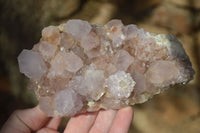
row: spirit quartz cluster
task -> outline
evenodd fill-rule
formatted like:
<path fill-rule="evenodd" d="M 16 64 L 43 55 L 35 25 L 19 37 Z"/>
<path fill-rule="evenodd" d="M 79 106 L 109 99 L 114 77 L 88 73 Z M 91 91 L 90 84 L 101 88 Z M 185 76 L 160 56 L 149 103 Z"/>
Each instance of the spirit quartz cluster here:
<path fill-rule="evenodd" d="M 132 24 L 126 26 L 119 20 L 115 19 L 110 21 L 105 25 L 91 24 L 85 21 L 74 19 L 58 26 L 48 26 L 42 30 L 42 37 L 39 43 L 35 44 L 32 50 L 23 50 L 18 57 L 20 72 L 25 74 L 30 80 L 29 88 L 34 90 L 39 101 L 39 107 L 49 116 L 73 116 L 80 113 L 96 111 L 100 109 L 119 109 L 126 106 L 145 102 L 154 95 L 176 84 L 184 84 L 193 79 L 194 72 L 190 61 L 181 44 L 173 35 L 157 34 L 149 33 L 142 29 L 137 28 L 137 26 Z"/>

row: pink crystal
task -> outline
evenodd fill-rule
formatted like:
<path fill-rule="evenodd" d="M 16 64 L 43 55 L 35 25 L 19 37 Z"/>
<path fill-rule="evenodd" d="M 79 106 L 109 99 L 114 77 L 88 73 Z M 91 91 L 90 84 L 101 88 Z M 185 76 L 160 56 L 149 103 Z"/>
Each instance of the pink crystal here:
<path fill-rule="evenodd" d="M 20 71 L 30 78 L 30 83 L 29 88 L 34 90 L 39 101 L 40 108 L 49 116 L 73 116 L 80 113 L 96 111 L 100 109 L 118 109 L 127 106 L 145 102 L 154 95 L 176 84 L 184 84 L 193 79 L 194 72 L 190 61 L 181 44 L 173 35 L 157 34 L 150 33 L 142 29 L 137 28 L 134 24 L 124 26 L 121 20 L 114 19 L 103 25 L 95 24 L 91 24 L 86 21 L 75 19 L 67 22 L 58 26 L 50 26 L 43 29 L 41 41 L 35 45 L 32 50 L 23 50 L 18 58 Z"/>

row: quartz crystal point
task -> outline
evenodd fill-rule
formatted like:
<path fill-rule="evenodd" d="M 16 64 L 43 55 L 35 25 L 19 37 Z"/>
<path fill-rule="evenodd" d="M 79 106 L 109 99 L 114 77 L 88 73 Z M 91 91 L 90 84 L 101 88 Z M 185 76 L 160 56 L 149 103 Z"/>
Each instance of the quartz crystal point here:
<path fill-rule="evenodd" d="M 29 88 L 34 90 L 39 101 L 40 108 L 49 116 L 73 116 L 80 113 L 96 111 L 100 109 L 119 109 L 126 106 L 145 102 L 154 95 L 176 84 L 184 84 L 193 79 L 194 71 L 188 56 L 180 43 L 173 35 L 155 34 L 147 32 L 143 29 L 139 29 L 136 25 L 131 24 L 126 26 L 119 20 L 114 19 L 104 25 L 95 24 L 91 24 L 86 21 L 78 20 L 74 19 L 58 26 L 50 26 L 43 29 L 41 41 L 35 45 L 32 50 L 23 50 L 18 57 L 20 72 L 25 74 L 30 80 Z"/>

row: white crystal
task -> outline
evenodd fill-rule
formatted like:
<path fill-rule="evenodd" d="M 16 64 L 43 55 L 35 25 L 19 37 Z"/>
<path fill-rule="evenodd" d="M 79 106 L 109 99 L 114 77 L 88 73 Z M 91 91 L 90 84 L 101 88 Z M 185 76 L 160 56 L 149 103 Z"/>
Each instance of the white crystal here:
<path fill-rule="evenodd" d="M 87 70 L 85 73 L 85 77 L 84 75 L 85 80 L 84 80 L 85 82 L 84 83 L 86 87 L 86 90 L 85 90 L 88 94 L 88 96 L 95 100 L 97 100 L 103 95 L 105 91 L 104 90 L 104 86 L 103 88 L 105 78 L 104 75 L 104 71 L 100 70 Z"/>
<path fill-rule="evenodd" d="M 136 25 L 130 24 L 132 25 L 128 25 L 124 27 L 123 32 L 126 37 L 127 41 L 129 39 L 132 39 L 136 37 L 137 35 L 138 29 Z"/>
<path fill-rule="evenodd" d="M 83 96 L 86 96 L 87 94 L 84 78 L 83 76 L 77 76 L 73 77 L 73 78 L 68 84 L 67 88 L 70 88 L 74 90 L 79 94 Z"/>
<path fill-rule="evenodd" d="M 19 67 L 20 68 L 20 72 L 25 74 L 28 77 L 34 79 L 39 80 L 43 74 L 47 71 L 47 68 L 43 60 L 42 61 L 42 57 L 39 54 L 39 53 L 29 50 L 24 49 L 20 54 L 18 57 Z"/>
<path fill-rule="evenodd" d="M 131 55 L 130 57 L 130 55 L 127 51 L 123 50 L 118 50 L 120 51 L 117 51 L 116 55 L 115 55 L 113 60 L 115 65 L 116 66 L 118 70 L 125 71 L 127 70 L 129 66 L 133 63 L 134 59 Z"/>
<path fill-rule="evenodd" d="M 56 109 L 61 116 L 71 116 L 76 114 L 83 106 L 82 100 L 81 100 L 80 96 L 78 96 L 74 90 L 67 88 L 63 90 L 58 92 L 55 97 L 54 104 L 55 109 Z"/>
<path fill-rule="evenodd" d="M 65 55 L 65 51 L 59 51 L 55 57 L 54 60 L 53 59 L 50 63 L 50 67 L 49 72 L 47 76 L 48 77 L 52 77 L 60 75 L 62 75 L 66 69 L 64 62 L 65 58 L 64 60 Z"/>
<path fill-rule="evenodd" d="M 77 76 L 75 77 L 69 82 L 68 87 L 73 89 L 78 93 L 83 96 L 87 97 L 87 99 L 94 100 L 96 101 L 97 100 L 103 95 L 105 91 L 104 88 L 104 80 L 105 82 L 104 72 L 101 70 L 87 70 L 84 76 Z"/>
<path fill-rule="evenodd" d="M 151 64 L 147 72 L 146 73 L 147 78 L 149 79 L 151 83 L 155 84 L 156 86 L 160 86 L 164 85 L 167 86 L 172 83 L 170 82 L 172 81 L 176 81 L 178 77 L 180 74 L 180 72 L 178 68 L 175 63 L 176 62 L 170 61 L 158 61 L 156 62 Z M 165 71 L 162 70 L 167 70 Z"/>
<path fill-rule="evenodd" d="M 134 88 L 135 84 L 136 84 L 135 81 L 134 81 L 129 73 L 125 73 L 124 71 L 120 71 L 118 72 L 113 75 L 109 76 L 109 77 L 107 80 L 106 78 L 105 87 L 107 87 L 108 91 L 108 95 L 110 95 L 115 98 L 125 98 L 129 97 Z"/>
<path fill-rule="evenodd" d="M 66 67 L 67 70 L 71 72 L 76 72 L 83 66 L 83 62 L 80 57 L 79 57 L 75 54 L 72 52 L 68 52 L 70 53 L 66 53 L 64 57 L 64 63 Z"/>
<path fill-rule="evenodd" d="M 65 27 L 64 31 L 65 29 L 65 32 L 72 34 L 74 37 L 78 37 L 79 39 L 83 37 L 84 36 L 85 36 L 90 32 L 92 27 L 91 26 L 87 21 L 77 20 L 79 19 L 72 19 L 74 20 L 70 20 L 66 23 Z"/>
<path fill-rule="evenodd" d="M 99 41 L 100 41 L 98 36 L 96 35 L 94 34 L 96 33 L 91 33 L 89 34 L 87 35 L 89 36 L 84 36 L 81 41 L 80 45 L 86 50 L 87 50 L 87 51 L 92 49 L 93 48 L 97 47 L 100 43 Z"/>
<path fill-rule="evenodd" d="M 50 44 L 47 42 L 41 42 L 41 44 L 39 46 L 39 51 L 45 61 L 46 61 L 52 58 L 53 56 L 54 58 L 55 53 L 57 49 L 58 48 L 54 45 Z"/>
<path fill-rule="evenodd" d="M 114 27 L 119 27 L 123 26 L 123 24 L 121 20 L 117 19 L 112 19 L 114 20 L 110 20 L 105 26 L 107 28 L 112 30 Z"/>
<path fill-rule="evenodd" d="M 122 45 L 122 44 L 125 39 L 125 35 L 124 37 L 122 29 L 123 23 L 122 24 L 121 20 L 114 19 L 114 20 L 109 21 L 105 26 L 107 29 L 107 34 L 108 36 L 112 41 L 114 47 L 118 47 Z"/>

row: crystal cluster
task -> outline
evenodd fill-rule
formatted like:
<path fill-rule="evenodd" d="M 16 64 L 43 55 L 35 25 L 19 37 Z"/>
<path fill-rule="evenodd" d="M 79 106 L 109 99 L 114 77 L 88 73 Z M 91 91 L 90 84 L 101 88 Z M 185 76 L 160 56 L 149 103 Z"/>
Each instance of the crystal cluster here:
<path fill-rule="evenodd" d="M 194 72 L 190 61 L 181 44 L 173 35 L 157 34 L 149 33 L 142 29 L 137 28 L 137 26 L 132 24 L 125 26 L 121 21 L 116 19 L 109 21 L 106 25 L 91 24 L 86 21 L 75 19 L 58 26 L 51 26 L 47 27 L 42 30 L 42 37 L 39 43 L 35 44 L 32 50 L 23 50 L 18 57 L 20 72 L 25 74 L 30 80 L 29 88 L 34 90 L 39 101 L 40 108 L 49 116 L 73 116 L 80 113 L 96 111 L 100 109 L 119 109 L 126 106 L 145 102 L 154 95 L 176 84 L 184 84 L 193 79 Z"/>

